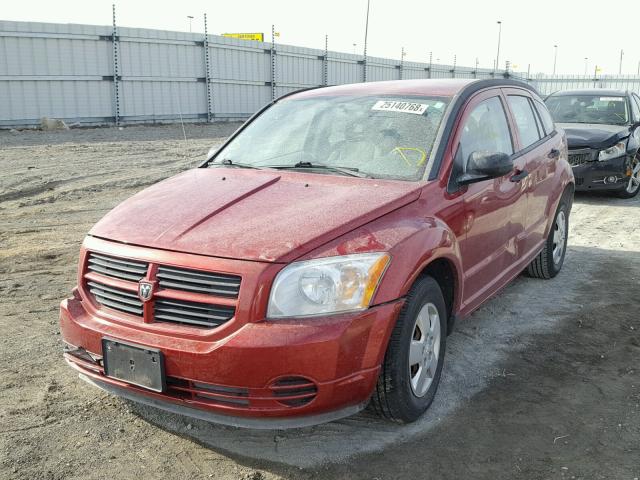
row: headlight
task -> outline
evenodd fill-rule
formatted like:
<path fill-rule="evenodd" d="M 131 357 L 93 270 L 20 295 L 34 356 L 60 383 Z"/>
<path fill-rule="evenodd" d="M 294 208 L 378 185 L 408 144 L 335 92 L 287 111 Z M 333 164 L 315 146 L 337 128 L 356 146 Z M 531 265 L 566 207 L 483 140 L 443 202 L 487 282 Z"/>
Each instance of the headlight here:
<path fill-rule="evenodd" d="M 324 258 L 292 263 L 279 272 L 272 286 L 267 313 L 267 318 L 298 317 L 361 310 L 368 307 L 382 276 L 390 261 L 390 256 L 385 253 L 368 253 Z"/>
<path fill-rule="evenodd" d="M 625 154 L 627 145 L 625 140 L 624 140 L 609 148 L 600 151 L 598 158 L 599 161 L 604 161 L 619 157 Z"/>

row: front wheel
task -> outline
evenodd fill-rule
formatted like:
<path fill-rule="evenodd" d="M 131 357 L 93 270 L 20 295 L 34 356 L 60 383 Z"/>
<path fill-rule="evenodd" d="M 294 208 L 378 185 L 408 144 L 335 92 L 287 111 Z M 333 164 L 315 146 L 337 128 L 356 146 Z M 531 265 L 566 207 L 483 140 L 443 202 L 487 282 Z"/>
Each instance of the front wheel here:
<path fill-rule="evenodd" d="M 447 328 L 447 312 L 440 285 L 431 277 L 425 276 L 418 279 L 411 289 L 392 333 L 380 374 L 371 402 L 374 409 L 379 415 L 400 423 L 413 422 L 425 412 L 432 402 L 439 384 L 444 358 Z"/>
<path fill-rule="evenodd" d="M 629 167 L 630 173 L 628 181 L 624 189 L 618 193 L 618 196 L 622 198 L 632 198 L 636 196 L 640 190 L 640 153 L 639 153 Z"/>
<path fill-rule="evenodd" d="M 553 224 L 542 250 L 527 267 L 527 274 L 532 277 L 546 279 L 554 278 L 561 270 L 564 260 L 567 246 L 569 210 L 568 203 L 564 197 L 560 202 L 555 215 Z"/>

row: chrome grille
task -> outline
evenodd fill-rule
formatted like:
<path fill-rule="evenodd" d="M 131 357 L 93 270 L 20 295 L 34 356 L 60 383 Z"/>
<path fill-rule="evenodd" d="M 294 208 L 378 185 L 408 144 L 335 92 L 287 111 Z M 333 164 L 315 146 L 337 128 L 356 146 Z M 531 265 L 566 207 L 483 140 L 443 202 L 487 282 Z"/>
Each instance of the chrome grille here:
<path fill-rule="evenodd" d="M 140 317 L 145 323 L 162 322 L 187 325 L 197 328 L 215 328 L 232 319 L 235 314 L 235 301 L 238 297 L 241 279 L 238 275 L 197 270 L 165 265 L 158 265 L 153 262 L 112 257 L 101 253 L 89 252 L 87 257 L 85 282 L 85 290 L 98 305 Z M 151 308 L 146 311 L 138 294 L 140 280 L 157 281 L 159 290 L 149 301 Z M 186 301 L 189 296 L 177 291 L 196 293 L 200 295 Z M 223 297 L 233 301 L 225 301 L 218 297 Z"/>
<path fill-rule="evenodd" d="M 87 284 L 88 289 L 98 303 L 112 309 L 138 316 L 142 316 L 143 312 L 143 306 L 141 301 L 138 297 L 136 293 L 118 288 L 104 285 L 90 280 Z"/>
<path fill-rule="evenodd" d="M 170 289 L 214 295 L 234 298 L 238 297 L 241 279 L 239 276 L 173 267 L 165 266 L 159 266 L 157 274 L 160 288 Z"/>
<path fill-rule="evenodd" d="M 147 272 L 148 264 L 143 262 L 117 258 L 91 252 L 89 255 L 87 268 L 91 271 L 110 277 L 137 282 L 144 278 Z"/>
<path fill-rule="evenodd" d="M 224 323 L 232 318 L 235 313 L 235 308 L 225 306 L 171 299 L 157 298 L 154 305 L 154 318 L 156 322 L 169 322 L 203 327 L 214 328 Z"/>

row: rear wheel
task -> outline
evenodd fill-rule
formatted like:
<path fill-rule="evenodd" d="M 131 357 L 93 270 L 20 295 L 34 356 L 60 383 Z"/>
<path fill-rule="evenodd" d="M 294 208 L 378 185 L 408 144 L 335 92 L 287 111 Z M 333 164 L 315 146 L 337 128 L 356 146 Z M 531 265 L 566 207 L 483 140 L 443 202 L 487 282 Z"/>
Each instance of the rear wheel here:
<path fill-rule="evenodd" d="M 548 279 L 555 277 L 561 270 L 565 258 L 567 243 L 569 210 L 566 198 L 562 198 L 555 214 L 553 225 L 542 250 L 529 265 L 526 270 L 529 276 L 537 278 Z"/>
<path fill-rule="evenodd" d="M 410 291 L 391 336 L 378 382 L 371 401 L 373 408 L 379 415 L 401 423 L 413 422 L 423 414 L 432 402 L 439 384 L 444 358 L 446 339 L 447 312 L 442 292 L 437 282 L 432 277 L 426 276 L 418 279 Z"/>

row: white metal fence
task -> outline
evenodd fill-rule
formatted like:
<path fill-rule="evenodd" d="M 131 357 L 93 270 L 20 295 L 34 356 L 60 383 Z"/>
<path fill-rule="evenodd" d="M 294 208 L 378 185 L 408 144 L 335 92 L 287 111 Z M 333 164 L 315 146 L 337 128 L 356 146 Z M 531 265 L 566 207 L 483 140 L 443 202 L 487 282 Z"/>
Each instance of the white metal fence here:
<path fill-rule="evenodd" d="M 96 124 L 173 121 L 181 118 L 188 121 L 228 120 L 248 117 L 273 98 L 303 87 L 362 82 L 381 80 L 454 77 L 463 78 L 490 78 L 505 73 L 465 67 L 399 61 L 337 52 L 193 33 L 101 26 L 0 21 L 0 80 L 0 128 L 38 124 L 41 117 L 60 118 L 69 123 Z"/>
<path fill-rule="evenodd" d="M 560 90 L 575 89 L 606 88 L 613 89 L 634 91 L 640 94 L 640 76 L 616 75 L 583 76 L 567 75 L 545 76 L 539 75 L 529 79 L 529 82 L 543 95 L 547 95 Z"/>
<path fill-rule="evenodd" d="M 246 118 L 272 99 L 290 91 L 306 87 L 381 80 L 428 78 L 489 78 L 508 75 L 525 79 L 521 74 L 449 65 L 409 62 L 315 49 L 191 33 L 117 27 L 103 26 L 0 21 L 0 128 L 35 125 L 44 117 L 64 119 L 67 123 L 100 124 L 151 122 L 231 120 Z M 640 78 L 619 78 L 603 77 L 598 79 L 559 77 L 549 78 L 537 77 L 529 80 L 544 94 L 563 88 L 601 86 L 640 90 Z"/>

